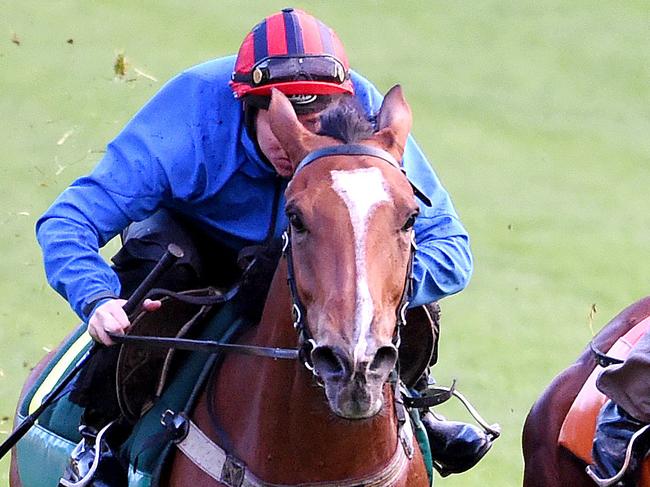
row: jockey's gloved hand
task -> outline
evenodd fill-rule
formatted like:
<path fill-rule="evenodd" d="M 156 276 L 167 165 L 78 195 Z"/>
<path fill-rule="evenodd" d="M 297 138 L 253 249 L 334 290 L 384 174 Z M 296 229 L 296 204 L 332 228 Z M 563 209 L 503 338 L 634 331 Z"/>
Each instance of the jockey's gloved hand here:
<path fill-rule="evenodd" d="M 130 325 L 130 321 L 123 308 L 127 300 L 119 299 L 110 299 L 97 307 L 91 317 L 88 323 L 88 332 L 94 340 L 104 345 L 110 346 L 115 344 L 110 338 L 108 333 L 120 334 L 124 334 Z M 160 308 L 161 302 L 157 300 L 146 299 L 142 304 L 142 308 L 147 311 L 154 311 Z"/>

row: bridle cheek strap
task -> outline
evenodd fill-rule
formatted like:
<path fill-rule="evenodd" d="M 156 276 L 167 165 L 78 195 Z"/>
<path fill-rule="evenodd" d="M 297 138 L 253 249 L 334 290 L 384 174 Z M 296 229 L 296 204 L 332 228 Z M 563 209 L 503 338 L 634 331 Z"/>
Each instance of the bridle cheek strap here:
<path fill-rule="evenodd" d="M 312 372 L 317 379 L 311 360 L 311 354 L 316 344 L 308 328 L 306 320 L 306 310 L 300 299 L 296 283 L 291 244 L 291 226 L 283 234 L 283 254 L 287 260 L 288 283 L 292 300 L 293 325 L 299 336 L 299 356 L 306 368 Z M 365 156 L 377 158 L 386 162 L 400 171 L 411 185 L 415 196 L 419 198 L 425 205 L 431 206 L 431 202 L 408 178 L 405 171 L 401 165 L 391 154 L 384 150 L 373 146 L 362 144 L 343 144 L 318 149 L 307 154 L 295 169 L 294 175 L 315 161 L 324 157 L 339 156 Z M 414 283 L 413 272 L 414 256 L 417 249 L 414 232 L 411 238 L 411 249 L 403 291 L 400 303 L 397 308 L 396 327 L 392 343 L 398 348 L 400 341 L 400 330 L 406 323 L 406 311 L 413 293 Z"/>
<path fill-rule="evenodd" d="M 399 348 L 400 340 L 400 329 L 406 325 L 406 313 L 414 292 L 414 262 L 417 249 L 417 245 L 415 241 L 414 231 L 411 236 L 411 240 L 409 260 L 406 273 L 402 296 L 399 304 L 397 308 L 396 326 L 395 333 L 393 340 L 395 346 Z"/>
<path fill-rule="evenodd" d="M 297 331 L 299 339 L 298 353 L 299 359 L 308 370 L 314 372 L 311 354 L 316 344 L 306 324 L 306 310 L 300 298 L 296 283 L 291 244 L 291 226 L 282 235 L 283 242 L 282 253 L 286 259 L 287 263 L 287 281 L 289 286 L 292 303 L 292 309 L 293 327 Z"/>
<path fill-rule="evenodd" d="M 307 325 L 306 310 L 300 298 L 296 283 L 291 244 L 291 226 L 282 234 L 283 242 L 282 252 L 287 262 L 287 277 L 292 303 L 293 326 L 299 337 L 299 358 L 305 367 L 315 375 L 310 353 L 316 348 L 316 343 Z M 400 329 L 406 325 L 406 313 L 414 288 L 414 278 L 413 271 L 416 246 L 414 232 L 411 238 L 411 247 L 401 299 L 396 311 L 396 327 L 392 343 L 398 348 L 400 343 Z"/>

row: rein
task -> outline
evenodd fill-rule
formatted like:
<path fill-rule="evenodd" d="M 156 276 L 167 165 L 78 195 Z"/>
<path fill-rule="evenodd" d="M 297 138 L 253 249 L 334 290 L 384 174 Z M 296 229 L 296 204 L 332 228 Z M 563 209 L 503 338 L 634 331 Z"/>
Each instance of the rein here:
<path fill-rule="evenodd" d="M 137 345 L 144 348 L 172 348 L 182 350 L 215 353 L 222 351 L 277 359 L 281 359 L 294 360 L 299 358 L 299 350 L 295 349 L 234 344 L 215 341 L 147 336 L 116 335 L 110 334 L 111 338 L 118 343 L 122 344 Z"/>
<path fill-rule="evenodd" d="M 131 345 L 143 348 L 171 348 L 190 351 L 213 353 L 222 351 L 278 359 L 296 360 L 299 355 L 298 349 L 259 346 L 236 344 L 207 340 L 201 340 L 153 336 L 129 335 L 121 335 L 110 333 L 108 334 L 114 342 L 124 345 Z M 237 285 L 224 293 L 214 290 L 212 295 L 199 297 L 178 293 L 163 289 L 153 289 L 145 296 L 149 298 L 168 296 L 183 302 L 196 305 L 213 305 L 223 303 L 233 298 L 240 291 Z"/>

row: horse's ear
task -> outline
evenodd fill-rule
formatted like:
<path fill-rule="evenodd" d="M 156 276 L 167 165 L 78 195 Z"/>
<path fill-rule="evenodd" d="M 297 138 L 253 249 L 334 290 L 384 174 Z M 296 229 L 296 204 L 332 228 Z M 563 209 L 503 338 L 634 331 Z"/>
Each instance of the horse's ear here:
<path fill-rule="evenodd" d="M 399 160 L 401 160 L 409 133 L 412 125 L 412 113 L 408 104 L 405 99 L 400 85 L 396 85 L 389 90 L 384 99 L 377 117 L 377 127 L 378 131 L 374 137 L 383 147 L 394 155 Z"/>
<path fill-rule="evenodd" d="M 318 137 L 305 128 L 299 120 L 291 103 L 285 95 L 274 87 L 272 91 L 270 104 L 268 109 L 270 126 L 271 130 L 295 167 L 311 150 L 314 145 L 314 139 Z"/>

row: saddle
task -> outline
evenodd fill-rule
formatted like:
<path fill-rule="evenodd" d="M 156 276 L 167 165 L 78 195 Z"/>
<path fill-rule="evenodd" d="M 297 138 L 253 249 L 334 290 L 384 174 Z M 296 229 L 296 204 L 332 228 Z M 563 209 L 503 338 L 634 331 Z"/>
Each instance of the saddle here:
<path fill-rule="evenodd" d="M 145 414 L 162 394 L 171 373 L 179 364 L 183 354 L 174 349 L 150 348 L 127 344 L 123 344 L 120 350 L 117 366 L 116 379 L 117 396 L 120 409 L 125 418 L 133 423 Z M 128 334 L 142 336 L 184 338 L 196 336 L 194 328 L 204 323 L 214 308 L 210 301 L 222 294 L 214 288 L 207 288 L 176 293 L 171 296 L 165 296 L 160 299 L 161 307 L 153 312 L 140 312 L 132 321 Z"/>
<path fill-rule="evenodd" d="M 154 383 L 147 386 L 145 398 L 132 393 L 136 376 L 131 377 L 131 386 L 123 389 L 131 391 L 131 395 L 123 398 L 132 410 L 136 411 L 143 406 L 150 407 L 135 424 L 130 436 L 120 449 L 120 457 L 130 464 L 128 472 L 130 487 L 153 487 L 172 449 L 171 441 L 157 441 L 152 444 L 151 438 L 164 438 L 165 428 L 161 423 L 161 417 L 166 410 L 181 411 L 190 410 L 192 406 L 192 392 L 206 366 L 206 353 L 189 353 L 176 351 L 166 371 L 164 391 L 155 401 L 151 401 L 158 387 L 161 368 L 154 375 Z M 68 395 L 64 395 L 41 415 L 38 421 L 16 445 L 19 472 L 24 487 L 39 487 L 45 485 L 56 485 L 69 460 L 71 452 L 81 439 L 78 429 L 82 408 L 70 401 Z M 25 395 L 18 408 L 17 421 L 23 421 L 40 403 L 44 394 L 48 393 L 52 387 L 87 351 L 92 341 L 86 331 L 86 325 L 82 323 L 59 348 L 43 373 Z M 231 342 L 237 334 L 243 331 L 249 323 L 241 317 L 241 311 L 235 303 L 229 301 L 221 306 L 215 306 L 206 316 L 203 325 L 196 321 L 187 334 L 198 339 Z M 164 305 L 175 307 L 171 297 Z M 194 316 L 196 309 L 182 316 Z M 141 365 L 142 373 L 146 365 Z"/>
<path fill-rule="evenodd" d="M 588 464 L 592 463 L 592 456 L 591 452 L 593 440 L 596 429 L 597 418 L 600 410 L 608 398 L 596 388 L 596 380 L 603 369 L 601 365 L 597 365 L 588 378 L 576 397 L 562 425 L 558 439 L 558 443 L 578 458 Z M 639 323 L 616 341 L 607 352 L 607 356 L 625 360 L 630 351 L 642 336 L 650 330 L 650 317 Z M 640 487 L 650 487 L 650 459 L 646 459 L 642 467 Z"/>

